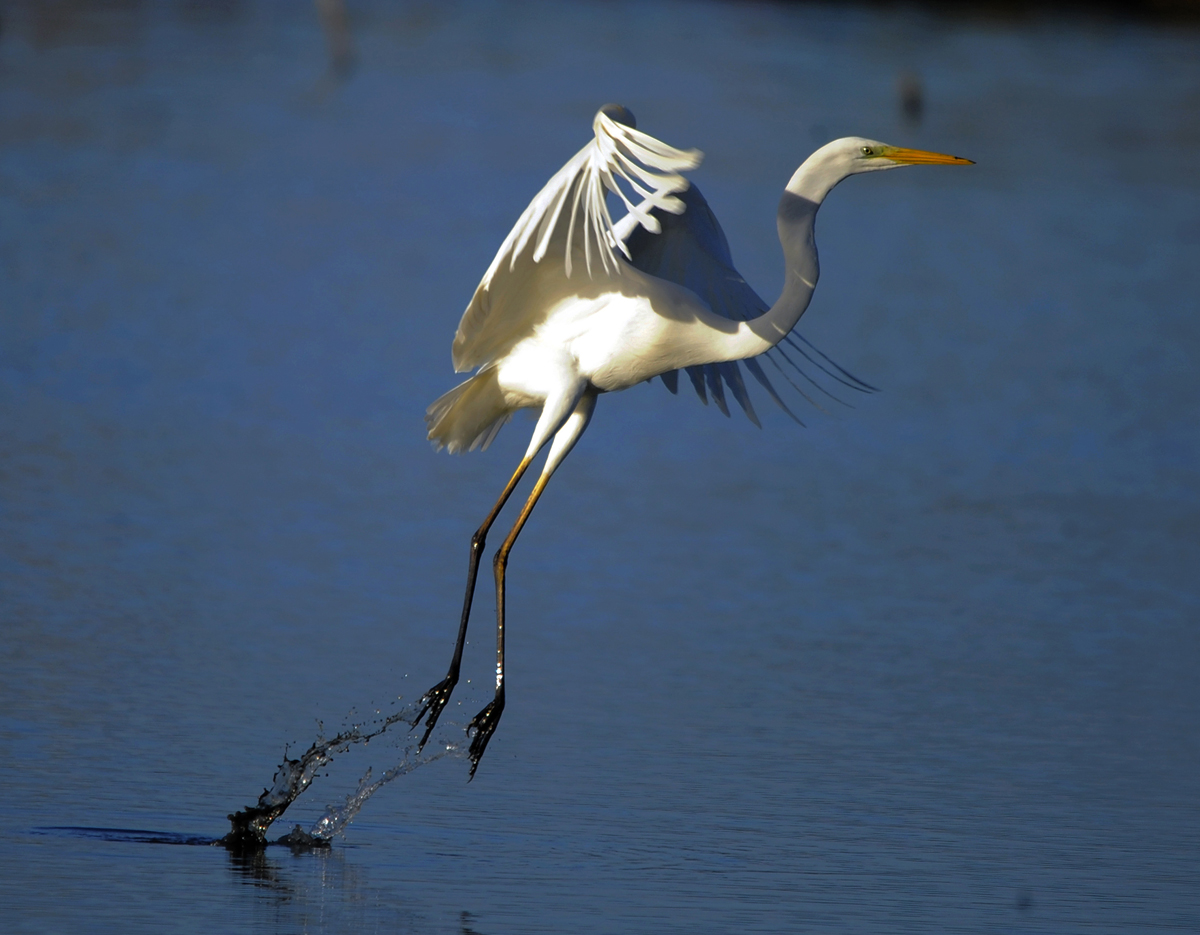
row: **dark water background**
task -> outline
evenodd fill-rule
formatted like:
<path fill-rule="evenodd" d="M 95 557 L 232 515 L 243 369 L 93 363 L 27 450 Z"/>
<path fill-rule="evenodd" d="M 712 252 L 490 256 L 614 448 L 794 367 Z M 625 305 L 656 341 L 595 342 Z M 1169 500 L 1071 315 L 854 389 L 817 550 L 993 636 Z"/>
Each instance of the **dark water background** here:
<path fill-rule="evenodd" d="M 412 932 L 416 933 L 1159 932 L 1200 930 L 1200 572 L 1200 182 L 1200 34 L 1194 28 L 1083 18 L 943 18 L 918 9 L 698 3 L 352 3 L 349 17 L 357 68 L 341 77 L 309 3 L 2 4 L 0 12 L 0 782 L 2 928 L 16 932 Z M 469 537 L 521 454 L 531 424 L 519 418 L 486 454 L 455 459 L 429 450 L 420 416 L 453 383 L 448 346 L 459 315 L 498 244 L 533 193 L 587 139 L 592 112 L 610 99 L 628 104 L 650 134 L 708 154 L 695 177 L 723 222 L 741 271 L 771 300 L 781 277 L 773 211 L 783 182 L 815 145 L 848 133 L 974 157 L 972 169 L 909 169 L 849 181 L 830 196 L 818 223 L 824 277 L 800 330 L 883 392 L 793 426 L 758 393 L 765 431 L 649 385 L 606 398 L 512 555 L 508 711 L 472 784 L 463 758 L 442 759 L 382 788 L 331 851 L 236 858 L 217 848 L 175 847 L 44 830 L 64 825 L 220 836 L 227 813 L 257 797 L 284 751 L 426 689 L 443 674 L 451 649 Z M 339 759 L 286 817 L 304 824 L 404 755 L 386 736 Z M 460 691 L 443 719 L 452 737 L 487 698 L 493 644 L 485 586 Z M 925 107 L 919 121 L 901 111 L 896 83 L 919 74 Z"/>

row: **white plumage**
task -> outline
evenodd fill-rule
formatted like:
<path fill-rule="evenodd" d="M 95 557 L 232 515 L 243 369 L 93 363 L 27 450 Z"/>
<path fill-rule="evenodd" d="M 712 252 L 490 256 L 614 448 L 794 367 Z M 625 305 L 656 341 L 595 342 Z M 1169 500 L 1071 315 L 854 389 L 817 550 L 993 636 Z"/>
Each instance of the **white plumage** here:
<path fill-rule="evenodd" d="M 685 206 L 675 195 L 690 184 L 679 172 L 699 165 L 702 153 L 677 150 L 599 111 L 593 122 L 594 137 L 535 196 L 502 244 L 463 315 L 452 345 L 452 361 L 457 372 L 478 368 L 478 374 L 434 402 L 427 412 L 430 440 L 454 453 L 487 446 L 516 409 L 539 405 L 551 388 L 533 373 L 546 369 L 551 380 L 562 378 L 559 350 L 584 332 L 590 332 L 591 355 L 582 347 L 583 356 L 596 357 L 597 340 L 606 329 L 611 342 L 620 340 L 614 310 L 625 296 L 606 287 L 629 273 L 628 224 L 618 233 L 608 210 L 606 192 L 616 192 L 628 209 L 628 218 L 656 233 L 662 228 L 652 209 L 679 214 Z M 617 182 L 623 181 L 642 199 L 635 204 Z"/>
<path fill-rule="evenodd" d="M 753 420 L 758 423 L 736 363 L 740 360 L 781 406 L 787 408 L 754 358 L 784 342 L 809 303 L 819 272 L 814 237 L 815 213 L 830 190 L 848 175 L 912 164 L 963 164 L 970 160 L 896 147 L 862 138 L 843 138 L 818 149 L 793 175 L 782 196 L 777 222 L 786 262 L 785 288 L 769 309 L 735 270 L 723 233 L 702 195 L 679 173 L 696 167 L 703 156 L 696 150 L 677 150 L 635 129 L 632 114 L 618 105 L 605 105 L 593 120 L 594 137 L 537 194 L 502 244 L 463 315 L 452 346 L 455 370 L 477 369 L 473 376 L 435 401 L 426 412 L 429 440 L 453 453 L 487 446 L 518 408 L 541 409 L 525 456 L 472 541 L 468 580 L 456 649 L 446 678 L 424 695 L 416 723 L 427 715 L 423 746 L 457 681 L 480 555 L 491 525 L 537 453 L 549 442 L 551 448 L 537 483 L 494 561 L 497 592 L 498 635 L 496 697 L 469 725 L 472 776 L 504 708 L 504 583 L 508 554 L 550 476 L 586 428 L 600 393 L 621 390 L 659 375 L 674 392 L 677 370 L 686 369 L 702 399 L 706 388 L 726 415 L 722 381 Z M 860 390 L 869 388 L 805 343 L 793 343 L 793 348 L 832 378 Z M 609 191 L 621 199 L 629 213 L 614 224 L 606 203 Z"/>

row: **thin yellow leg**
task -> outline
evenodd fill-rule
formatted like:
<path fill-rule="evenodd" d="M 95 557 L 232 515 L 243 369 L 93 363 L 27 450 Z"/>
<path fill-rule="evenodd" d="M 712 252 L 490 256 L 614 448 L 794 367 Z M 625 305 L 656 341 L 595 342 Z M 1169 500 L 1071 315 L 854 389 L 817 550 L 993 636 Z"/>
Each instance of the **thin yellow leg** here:
<path fill-rule="evenodd" d="M 426 716 L 426 727 L 418 748 L 419 753 L 427 741 L 459 678 L 462 657 L 476 582 L 480 557 L 486 544 L 486 537 L 492 525 L 532 461 L 531 455 L 523 459 L 479 529 L 472 535 L 467 582 L 460 624 L 453 657 L 446 678 L 426 692 L 419 703 L 423 706 L 412 722 L 414 729 Z"/>
<path fill-rule="evenodd" d="M 494 558 L 493 564 L 496 583 L 497 601 L 497 645 L 496 690 L 494 698 L 469 724 L 467 733 L 474 732 L 468 753 L 471 763 L 470 773 L 472 777 L 503 712 L 505 703 L 504 672 L 505 630 L 505 572 L 509 553 L 549 480 L 550 473 L 544 472 L 539 478 L 521 511 L 512 529 Z"/>

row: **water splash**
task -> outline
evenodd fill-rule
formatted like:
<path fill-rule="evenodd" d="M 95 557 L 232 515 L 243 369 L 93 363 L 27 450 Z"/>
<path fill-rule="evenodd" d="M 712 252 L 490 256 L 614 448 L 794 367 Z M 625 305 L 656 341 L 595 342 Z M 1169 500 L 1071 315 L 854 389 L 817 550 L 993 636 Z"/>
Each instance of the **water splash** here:
<path fill-rule="evenodd" d="M 297 759 L 285 757 L 272 778 L 272 785 L 264 790 L 255 804 L 227 816 L 231 823 L 231 831 L 216 843 L 232 850 L 256 850 L 268 845 L 267 830 L 310 785 L 318 772 L 338 754 L 345 753 L 353 744 L 369 742 L 400 721 L 414 727 L 417 705 L 408 705 L 384 718 L 367 724 L 355 724 L 328 740 L 321 736 Z M 370 796 L 386 783 L 420 766 L 457 752 L 456 744 L 440 744 L 437 752 L 422 756 L 411 757 L 412 747 L 406 749 L 403 760 L 388 770 L 375 782 L 370 781 L 372 772 L 369 768 L 355 792 L 347 797 L 344 806 L 330 806 L 308 833 L 297 824 L 291 832 L 274 843 L 305 847 L 328 846 L 332 837 L 342 832 Z"/>
<path fill-rule="evenodd" d="M 380 788 L 394 779 L 406 774 L 419 767 L 460 751 L 457 745 L 446 745 L 437 752 L 410 759 L 408 749 L 403 760 L 383 773 L 378 780 L 371 782 L 372 769 L 368 768 L 355 792 L 347 797 L 343 806 L 327 806 L 326 813 L 314 824 L 309 834 L 315 841 L 328 842 L 335 836 L 344 832 L 345 828 L 354 818 L 368 799 Z M 297 825 L 292 834 L 302 829 Z"/>

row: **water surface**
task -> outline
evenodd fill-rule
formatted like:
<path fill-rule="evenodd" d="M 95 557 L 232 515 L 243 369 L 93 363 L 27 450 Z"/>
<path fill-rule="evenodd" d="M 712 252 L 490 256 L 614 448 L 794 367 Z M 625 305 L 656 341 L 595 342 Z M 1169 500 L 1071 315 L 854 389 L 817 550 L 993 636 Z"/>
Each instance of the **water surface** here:
<path fill-rule="evenodd" d="M 333 67 L 317 15 L 307 4 L 5 5 L 0 50 L 0 730 L 4 747 L 0 907 L 15 932 L 1166 932 L 1198 929 L 1200 452 L 1196 269 L 1200 267 L 1198 33 L 1180 28 L 1088 20 L 950 21 L 906 9 L 659 3 L 503 4 L 352 4 L 353 72 Z M 448 348 L 459 315 L 499 243 L 532 194 L 585 140 L 597 105 L 623 101 L 652 135 L 708 154 L 695 178 L 723 223 L 741 271 L 770 300 L 782 269 L 772 214 L 783 182 L 815 146 L 846 133 L 974 157 L 972 169 L 913 169 L 850 180 L 831 195 L 818 221 L 823 277 L 801 331 L 883 393 L 803 413 L 801 430 L 757 393 L 763 431 L 653 384 L 601 399 L 590 430 L 556 477 L 511 559 L 508 708 L 473 783 L 461 756 L 424 766 L 383 787 L 328 851 L 249 855 L 51 828 L 129 829 L 185 838 L 223 835 L 226 814 L 255 800 L 285 753 L 417 697 L 446 671 L 471 534 L 522 453 L 531 423 L 517 418 L 485 455 L 439 456 L 423 440 L 423 407 L 454 383 Z M 407 735 L 387 735 L 338 757 L 286 817 L 305 825 L 403 758 Z M 464 682 L 442 720 L 449 738 L 487 701 L 493 646 L 486 589 L 481 589 Z M 899 104 L 903 74 L 919 75 L 924 106 L 917 122 Z"/>

